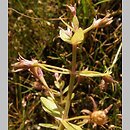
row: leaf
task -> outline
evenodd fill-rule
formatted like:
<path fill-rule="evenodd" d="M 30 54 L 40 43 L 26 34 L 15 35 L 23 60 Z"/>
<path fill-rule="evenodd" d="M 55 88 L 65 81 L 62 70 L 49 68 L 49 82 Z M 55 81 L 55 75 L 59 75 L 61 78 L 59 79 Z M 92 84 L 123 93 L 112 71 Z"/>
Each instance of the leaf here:
<path fill-rule="evenodd" d="M 88 25 L 89 26 L 90 26 L 96 14 L 96 12 L 94 8 L 92 0 L 81 0 L 81 4 L 83 13 L 83 25 L 85 25 L 87 21 Z"/>
<path fill-rule="evenodd" d="M 69 86 L 68 86 L 66 87 L 65 87 L 64 91 L 63 89 L 63 94 L 65 94 L 68 90 Z"/>
<path fill-rule="evenodd" d="M 49 128 L 54 129 L 58 129 L 58 126 L 56 126 L 52 124 L 43 123 L 39 123 L 39 126 Z"/>
<path fill-rule="evenodd" d="M 110 2 L 110 0 L 102 0 L 93 5 L 96 6 L 105 2 Z"/>
<path fill-rule="evenodd" d="M 111 76 L 107 73 L 101 73 L 96 71 L 92 71 L 84 70 L 79 73 L 80 76 L 93 77 L 98 77 L 107 76 Z"/>
<path fill-rule="evenodd" d="M 54 83 L 56 87 L 56 88 L 60 89 L 60 85 L 58 81 L 54 81 Z"/>
<path fill-rule="evenodd" d="M 75 93 L 72 93 L 71 97 L 71 101 L 74 97 L 75 95 Z M 66 96 L 62 102 L 65 103 L 66 103 L 67 99 L 67 98 Z"/>
<path fill-rule="evenodd" d="M 82 28 L 80 28 L 77 30 L 76 31 L 71 39 L 71 44 L 74 44 L 72 45 L 76 44 L 80 44 L 84 39 L 84 30 L 83 32 Z"/>
<path fill-rule="evenodd" d="M 62 89 L 64 86 L 65 85 L 65 81 L 61 80 L 62 81 L 54 81 L 54 83 L 57 88 L 62 90 Z"/>
<path fill-rule="evenodd" d="M 43 109 L 49 114 L 53 116 L 54 117 L 61 117 L 61 113 L 62 109 L 59 105 L 57 108 L 57 106 L 51 98 L 49 99 L 48 99 L 44 97 L 39 98 L 41 99 Z"/>
<path fill-rule="evenodd" d="M 82 130 L 82 128 L 80 126 L 67 122 L 63 120 L 61 120 L 62 123 L 67 130 Z"/>

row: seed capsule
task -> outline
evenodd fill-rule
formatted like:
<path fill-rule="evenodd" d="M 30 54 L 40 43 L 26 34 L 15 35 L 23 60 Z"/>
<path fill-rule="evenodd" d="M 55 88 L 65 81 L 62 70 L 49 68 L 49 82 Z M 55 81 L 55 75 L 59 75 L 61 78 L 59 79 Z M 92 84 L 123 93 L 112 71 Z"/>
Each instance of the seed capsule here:
<path fill-rule="evenodd" d="M 91 113 L 90 117 L 92 122 L 98 125 L 101 125 L 106 124 L 108 118 L 107 117 L 107 116 L 103 110 L 98 110 L 100 111 L 95 111 Z"/>

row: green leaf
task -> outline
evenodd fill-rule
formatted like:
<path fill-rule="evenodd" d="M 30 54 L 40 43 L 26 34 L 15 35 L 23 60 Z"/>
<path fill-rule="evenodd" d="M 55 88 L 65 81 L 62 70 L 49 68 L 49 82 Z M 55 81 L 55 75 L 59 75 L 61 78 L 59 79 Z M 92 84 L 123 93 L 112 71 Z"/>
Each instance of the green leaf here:
<path fill-rule="evenodd" d="M 84 70 L 79 73 L 80 76 L 93 77 L 99 77 L 106 76 L 110 76 L 110 74 L 106 73 L 101 73 L 96 71 L 92 71 Z"/>
<path fill-rule="evenodd" d="M 60 83 L 58 81 L 54 81 L 54 83 L 56 87 L 56 88 L 60 89 Z"/>
<path fill-rule="evenodd" d="M 61 80 L 62 81 L 54 81 L 54 83 L 57 88 L 62 90 L 62 89 L 64 86 L 65 85 L 65 81 Z"/>
<path fill-rule="evenodd" d="M 66 87 L 65 87 L 64 91 L 63 89 L 63 94 L 65 94 L 68 90 L 69 86 L 68 86 Z"/>
<path fill-rule="evenodd" d="M 67 130 L 82 130 L 82 128 L 80 126 L 67 122 L 63 120 L 61 120 L 62 123 Z"/>
<path fill-rule="evenodd" d="M 110 2 L 110 0 L 102 0 L 93 5 L 96 6 L 105 2 Z"/>
<path fill-rule="evenodd" d="M 49 128 L 54 129 L 58 129 L 58 126 L 56 126 L 52 124 L 43 123 L 39 123 L 39 126 Z"/>
<path fill-rule="evenodd" d="M 43 109 L 49 114 L 53 116 L 53 117 L 57 117 L 61 118 L 61 113 L 62 109 L 59 105 L 57 108 L 57 106 L 51 98 L 48 99 L 44 97 L 39 98 L 41 99 Z"/>
<path fill-rule="evenodd" d="M 94 18 L 96 14 L 96 12 L 94 8 L 92 0 L 81 0 L 81 5 L 83 13 L 82 16 L 83 14 L 83 21 L 82 19 L 83 23 L 82 23 L 85 27 L 87 21 L 89 27 L 91 25 Z"/>
<path fill-rule="evenodd" d="M 74 44 L 72 45 L 76 44 L 80 44 L 84 39 L 84 30 L 83 32 L 82 28 L 80 28 L 77 30 L 76 31 L 71 39 L 71 44 Z"/>

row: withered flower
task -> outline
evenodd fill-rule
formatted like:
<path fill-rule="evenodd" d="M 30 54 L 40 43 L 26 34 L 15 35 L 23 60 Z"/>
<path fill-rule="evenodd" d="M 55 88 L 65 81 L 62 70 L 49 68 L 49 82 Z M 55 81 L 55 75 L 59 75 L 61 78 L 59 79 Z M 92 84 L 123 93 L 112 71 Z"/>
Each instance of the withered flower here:
<path fill-rule="evenodd" d="M 91 100 L 93 104 L 93 112 L 90 111 L 86 109 L 84 109 L 80 112 L 85 113 L 86 113 L 90 115 L 90 122 L 94 123 L 94 128 L 96 125 L 100 125 L 101 126 L 107 123 L 108 119 L 107 114 L 112 107 L 113 105 L 112 104 L 107 107 L 107 108 L 103 110 L 99 110 L 97 109 L 97 105 L 92 97 L 89 97 Z"/>
<path fill-rule="evenodd" d="M 103 76 L 101 81 L 99 85 L 101 91 L 106 91 L 108 87 L 108 85 L 114 83 L 118 83 L 118 81 L 114 80 L 112 76 L 108 75 L 110 76 Z"/>
<path fill-rule="evenodd" d="M 17 63 L 12 64 L 13 68 L 12 72 L 17 72 L 21 71 L 26 70 L 30 71 L 37 79 L 41 79 L 39 78 L 43 77 L 43 73 L 41 68 L 39 67 L 34 66 L 37 62 L 38 64 L 38 61 L 33 59 L 31 61 L 23 58 L 20 54 L 19 57 L 19 58 Z"/>
<path fill-rule="evenodd" d="M 31 66 L 32 68 L 32 65 L 37 61 L 31 61 L 24 59 L 20 54 L 18 60 L 17 58 L 18 62 L 15 63 L 10 66 L 13 66 L 13 68 L 12 72 L 18 72 L 24 70 L 28 70 Z"/>
<path fill-rule="evenodd" d="M 95 20 L 97 19 L 94 19 L 93 24 L 94 28 L 96 28 L 107 25 L 111 24 L 113 21 L 113 17 L 110 17 L 110 14 L 107 14 L 104 18 L 100 19 L 102 18 Z"/>

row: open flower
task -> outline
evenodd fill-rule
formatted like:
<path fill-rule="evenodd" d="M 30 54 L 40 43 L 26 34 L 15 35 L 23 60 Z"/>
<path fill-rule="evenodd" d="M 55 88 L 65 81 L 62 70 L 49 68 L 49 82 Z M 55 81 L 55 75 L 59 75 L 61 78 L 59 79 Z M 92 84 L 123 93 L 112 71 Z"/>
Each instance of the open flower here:
<path fill-rule="evenodd" d="M 60 33 L 59 31 L 60 37 L 63 41 L 64 41 L 68 43 L 71 43 L 72 32 L 68 26 L 67 29 L 68 30 L 65 30 L 60 27 L 59 26 L 60 30 Z"/>
<path fill-rule="evenodd" d="M 113 20 L 112 21 L 113 17 L 110 17 L 110 14 L 107 14 L 104 18 L 96 20 L 95 18 L 91 26 L 83 30 L 80 26 L 79 28 L 79 23 L 78 19 L 76 15 L 76 3 L 74 6 L 70 5 L 69 7 L 67 4 L 67 6 L 71 11 L 71 12 L 73 15 L 72 24 L 71 22 L 72 26 L 68 25 L 60 16 L 60 20 L 67 26 L 67 30 L 65 30 L 60 27 L 60 38 L 64 41 L 73 45 L 77 45 L 83 42 L 84 38 L 84 34 L 91 30 L 95 28 L 101 27 L 102 26 L 111 24 Z M 73 30 L 73 34 L 72 32 Z"/>
<path fill-rule="evenodd" d="M 59 31 L 60 37 L 63 41 L 64 41 L 73 45 L 76 44 L 74 45 L 79 44 L 84 40 L 84 33 L 83 29 L 79 27 L 79 23 L 78 19 L 76 15 L 76 5 L 72 6 L 73 5 L 69 6 L 67 4 L 67 6 L 71 11 L 73 15 L 72 24 L 71 22 L 72 26 L 68 25 L 60 16 L 61 21 L 67 26 L 67 30 L 65 30 L 60 27 L 59 26 L 60 30 L 60 33 Z"/>
<path fill-rule="evenodd" d="M 43 77 L 43 73 L 41 68 L 39 67 L 34 66 L 37 62 L 38 64 L 38 61 L 33 59 L 31 61 L 23 58 L 20 54 L 19 57 L 19 58 L 17 63 L 12 64 L 13 68 L 12 72 L 13 70 L 13 72 L 17 72 L 21 71 L 26 70 L 30 71 L 37 79 L 41 79 L 39 78 Z"/>

